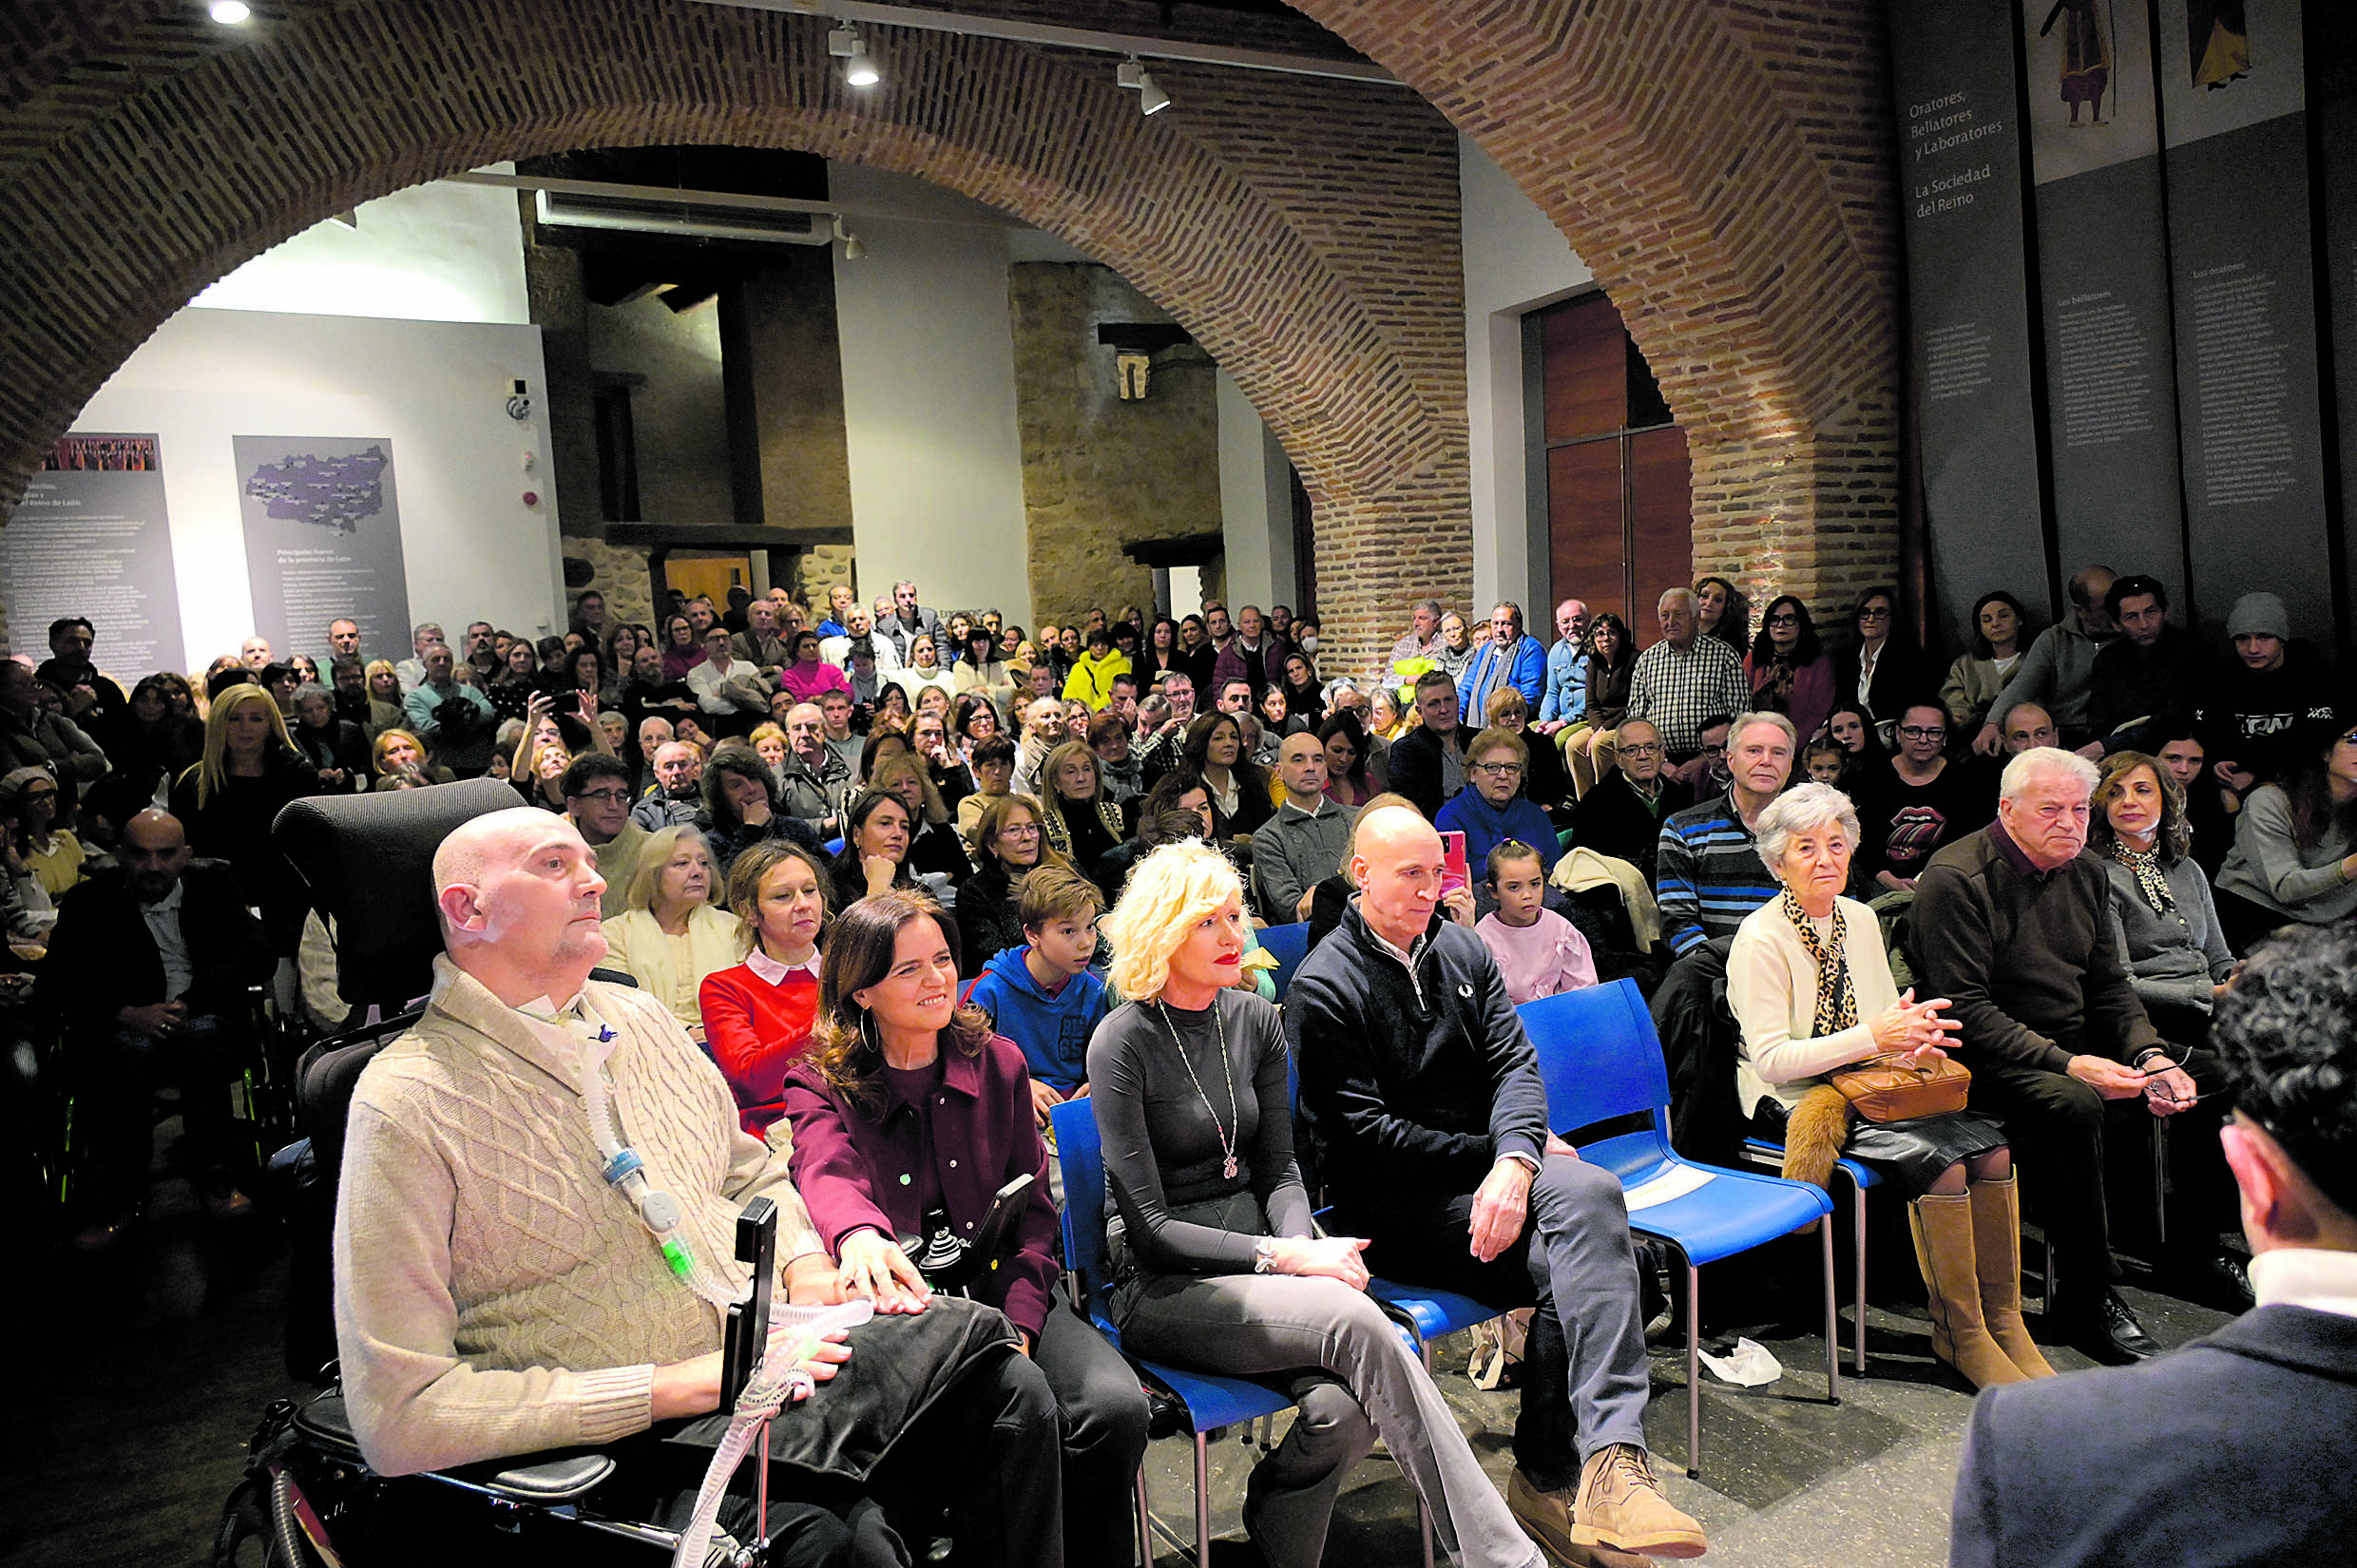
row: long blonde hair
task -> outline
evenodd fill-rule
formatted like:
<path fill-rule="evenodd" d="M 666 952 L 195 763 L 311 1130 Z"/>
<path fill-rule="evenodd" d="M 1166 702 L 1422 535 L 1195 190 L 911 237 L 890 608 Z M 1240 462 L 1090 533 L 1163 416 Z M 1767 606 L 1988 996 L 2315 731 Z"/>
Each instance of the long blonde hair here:
<path fill-rule="evenodd" d="M 222 787 L 227 776 L 225 757 L 228 718 L 240 707 L 258 701 L 266 712 L 280 753 L 288 759 L 299 758 L 272 694 L 258 684 L 243 682 L 226 687 L 213 699 L 206 719 L 201 759 L 183 773 L 182 778 L 195 777 L 197 805 L 202 810 Z"/>
<path fill-rule="evenodd" d="M 1163 845 L 1134 866 L 1119 901 L 1099 926 L 1114 951 L 1109 975 L 1114 988 L 1130 1000 L 1146 1003 L 1158 999 L 1168 981 L 1170 959 L 1201 921 L 1242 895 L 1242 884 L 1232 863 L 1217 849 L 1196 838 Z"/>

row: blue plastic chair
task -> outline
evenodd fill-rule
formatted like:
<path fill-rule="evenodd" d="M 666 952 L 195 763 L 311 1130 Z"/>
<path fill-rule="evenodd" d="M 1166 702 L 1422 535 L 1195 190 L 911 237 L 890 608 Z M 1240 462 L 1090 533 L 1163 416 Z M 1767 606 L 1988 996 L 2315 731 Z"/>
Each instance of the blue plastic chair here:
<path fill-rule="evenodd" d="M 1866 1333 L 1867 1225 L 1864 1193 L 1868 1188 L 1881 1184 L 1883 1178 L 1869 1167 L 1854 1160 L 1841 1157 L 1835 1161 L 1834 1172 L 1848 1179 L 1853 1195 L 1853 1376 L 1863 1379 L 1867 1373 Z M 1747 1139 L 1743 1148 L 1746 1158 L 1766 1168 L 1781 1170 L 1785 1151 L 1782 1145 L 1754 1138 Z"/>
<path fill-rule="evenodd" d="M 1271 976 L 1278 1003 L 1282 1002 L 1293 976 L 1308 954 L 1308 922 L 1300 922 L 1259 929 L 1255 934 L 1260 947 L 1278 962 Z"/>
<path fill-rule="evenodd" d="M 1104 1225 L 1106 1188 L 1101 1138 L 1090 1101 L 1084 1098 L 1053 1106 L 1050 1113 L 1064 1188 L 1062 1225 L 1065 1268 L 1079 1287 L 1083 1314 L 1134 1365 L 1178 1398 L 1191 1421 L 1195 1448 L 1196 1560 L 1199 1568 L 1209 1568 L 1210 1523 L 1207 1479 L 1207 1437 L 1217 1429 L 1272 1416 L 1293 1404 L 1285 1394 L 1259 1384 L 1215 1374 L 1171 1368 L 1128 1353 L 1109 1314 L 1110 1281 L 1106 1261 Z M 1150 1528 L 1161 1528 L 1150 1514 L 1142 1466 L 1136 1482 L 1140 1564 L 1152 1562 Z M 1175 1547 L 1186 1543 L 1165 1529 Z"/>
<path fill-rule="evenodd" d="M 1677 1247 L 1686 1263 L 1689 1475 L 1700 1476 L 1699 1267 L 1812 1225 L 1821 1233 L 1828 1402 L 1839 1403 L 1839 1353 L 1830 1197 L 1817 1187 L 1683 1159 L 1669 1141 L 1669 1089 L 1663 1053 L 1643 999 L 1632 980 L 1624 980 L 1523 1004 L 1518 1011 L 1533 1042 L 1548 1100 L 1550 1124 L 1561 1134 L 1619 1117 L 1643 1114 L 1650 1124 L 1640 1131 L 1604 1138 L 1581 1149 L 1581 1157 L 1613 1172 L 1627 1194 L 1631 1227 Z"/>

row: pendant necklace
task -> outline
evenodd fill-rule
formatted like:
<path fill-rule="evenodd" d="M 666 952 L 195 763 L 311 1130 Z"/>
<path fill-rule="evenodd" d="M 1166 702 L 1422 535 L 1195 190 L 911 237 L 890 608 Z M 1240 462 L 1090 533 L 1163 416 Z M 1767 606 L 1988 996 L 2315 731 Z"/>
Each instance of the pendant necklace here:
<path fill-rule="evenodd" d="M 1237 1178 L 1239 1167 L 1235 1132 L 1221 1121 L 1188 1058 L 1165 1005 L 1158 1001 L 1157 1005 L 1187 1074 L 1196 1088 L 1214 1122 L 1223 1155 L 1222 1176 L 1230 1181 Z M 1224 1021 L 1215 996 L 1212 1010 L 1217 1031 L 1221 1057 L 1231 1105 L 1231 1120 L 1240 1123 L 1231 1064 L 1225 1048 Z"/>

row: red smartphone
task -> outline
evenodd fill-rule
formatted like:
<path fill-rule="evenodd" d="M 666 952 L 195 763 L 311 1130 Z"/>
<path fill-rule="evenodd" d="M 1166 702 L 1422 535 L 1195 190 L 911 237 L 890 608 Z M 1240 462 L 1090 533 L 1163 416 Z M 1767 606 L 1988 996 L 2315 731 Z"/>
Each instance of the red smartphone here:
<path fill-rule="evenodd" d="M 1445 863 L 1441 890 L 1444 897 L 1459 889 L 1468 887 L 1470 883 L 1466 834 L 1462 832 L 1443 832 L 1440 835 L 1444 844 Z"/>

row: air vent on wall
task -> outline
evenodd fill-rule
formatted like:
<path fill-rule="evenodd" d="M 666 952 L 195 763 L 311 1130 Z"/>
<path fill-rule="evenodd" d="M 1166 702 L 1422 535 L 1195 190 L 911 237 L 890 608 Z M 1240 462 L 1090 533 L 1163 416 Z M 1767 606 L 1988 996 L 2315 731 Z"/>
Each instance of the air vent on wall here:
<path fill-rule="evenodd" d="M 707 194 L 696 205 L 629 195 L 540 189 L 535 192 L 536 216 L 541 223 L 551 226 L 667 234 L 681 237 L 819 246 L 832 242 L 832 225 L 822 214 L 712 204 Z"/>

